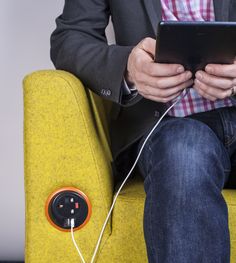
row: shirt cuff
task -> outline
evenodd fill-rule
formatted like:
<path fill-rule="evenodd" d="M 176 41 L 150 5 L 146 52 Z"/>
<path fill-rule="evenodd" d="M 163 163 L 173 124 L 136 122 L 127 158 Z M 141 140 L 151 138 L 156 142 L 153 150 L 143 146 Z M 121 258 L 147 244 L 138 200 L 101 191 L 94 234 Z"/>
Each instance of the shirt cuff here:
<path fill-rule="evenodd" d="M 121 92 L 120 105 L 124 107 L 129 107 L 134 105 L 142 99 L 143 97 L 139 94 L 137 89 L 135 85 L 131 84 L 127 81 L 126 81 L 125 77 L 123 77 L 121 85 Z"/>
<path fill-rule="evenodd" d="M 137 89 L 134 84 L 128 84 L 126 80 L 125 79 L 124 77 L 122 83 L 123 95 L 129 95 L 134 92 L 137 92 Z"/>

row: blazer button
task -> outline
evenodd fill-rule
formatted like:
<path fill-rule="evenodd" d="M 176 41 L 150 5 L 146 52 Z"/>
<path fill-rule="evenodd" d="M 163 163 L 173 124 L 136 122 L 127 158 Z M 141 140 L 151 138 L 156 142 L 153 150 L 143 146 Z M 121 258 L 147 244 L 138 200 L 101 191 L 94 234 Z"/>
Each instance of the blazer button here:
<path fill-rule="evenodd" d="M 110 89 L 102 89 L 101 92 L 102 95 L 108 97 L 106 96 L 111 96 L 112 93 Z"/>

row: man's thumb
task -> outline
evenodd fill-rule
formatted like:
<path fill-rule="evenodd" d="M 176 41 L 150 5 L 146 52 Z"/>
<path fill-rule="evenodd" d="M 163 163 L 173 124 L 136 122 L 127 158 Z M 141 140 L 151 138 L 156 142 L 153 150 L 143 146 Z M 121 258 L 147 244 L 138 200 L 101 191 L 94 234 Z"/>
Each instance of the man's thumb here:
<path fill-rule="evenodd" d="M 154 58 L 155 56 L 156 44 L 156 40 L 152 38 L 148 38 L 150 37 L 144 39 L 139 43 L 138 47 L 142 49 L 148 53 Z"/>

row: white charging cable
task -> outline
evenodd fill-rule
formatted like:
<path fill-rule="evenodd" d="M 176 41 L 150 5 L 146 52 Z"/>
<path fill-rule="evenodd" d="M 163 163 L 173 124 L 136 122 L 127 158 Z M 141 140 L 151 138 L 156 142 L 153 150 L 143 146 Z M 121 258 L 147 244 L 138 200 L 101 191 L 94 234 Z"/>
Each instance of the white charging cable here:
<path fill-rule="evenodd" d="M 74 245 L 75 246 L 78 253 L 80 257 L 82 262 L 85 263 L 86 263 L 80 250 L 75 240 L 74 235 L 74 233 L 75 221 L 73 217 L 70 222 L 71 224 L 71 235 Z"/>
<path fill-rule="evenodd" d="M 154 131 L 160 123 L 162 120 L 173 107 L 186 96 L 187 92 L 187 89 L 185 89 L 178 97 L 174 103 L 167 109 L 154 126 L 149 133 L 143 143 L 139 151 L 135 161 L 127 176 L 126 177 L 119 188 L 113 200 L 113 202 L 106 218 L 103 226 L 98 239 L 92 258 L 90 263 L 93 263 L 97 254 L 101 241 L 102 237 L 109 219 L 110 217 L 115 204 L 118 196 L 124 185 L 130 176 L 136 166 L 142 152 L 148 140 Z M 75 246 L 80 256 L 81 260 L 85 263 L 85 262 L 81 253 L 78 248 L 74 239 L 74 237 L 72 233 L 72 238 Z M 71 228 L 72 230 L 73 233 L 73 228 Z"/>

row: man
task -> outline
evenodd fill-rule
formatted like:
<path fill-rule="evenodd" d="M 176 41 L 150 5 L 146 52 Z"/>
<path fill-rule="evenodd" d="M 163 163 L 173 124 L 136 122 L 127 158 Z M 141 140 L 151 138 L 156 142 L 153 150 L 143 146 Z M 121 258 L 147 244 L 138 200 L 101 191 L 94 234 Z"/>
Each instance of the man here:
<path fill-rule="evenodd" d="M 56 68 L 70 71 L 80 78 L 85 85 L 101 96 L 114 102 L 112 115 L 111 130 L 113 156 L 118 170 L 124 172 L 128 169 L 143 141 L 144 137 L 163 112 L 185 88 L 192 87 L 187 95 L 170 112 L 155 131 L 145 147 L 138 165 L 144 180 L 146 195 L 144 219 L 144 230 L 149 262 L 168 263 L 203 263 L 230 262 L 230 245 L 226 204 L 221 193 L 224 186 L 234 179 L 232 171 L 236 165 L 236 113 L 234 93 L 236 92 L 236 63 L 229 65 L 207 65 L 205 69 L 197 72 L 194 80 L 191 72 L 186 71 L 182 65 L 154 63 L 156 28 L 160 19 L 175 20 L 236 21 L 236 1 L 204 0 L 191 1 L 167 0 L 138 0 L 134 1 L 118 0 L 67 0 L 61 16 L 57 18 L 57 28 L 51 36 L 51 56 Z M 105 30 L 111 15 L 116 39 L 116 45 L 107 46 Z"/>

